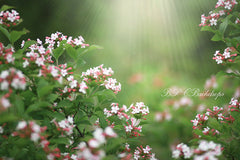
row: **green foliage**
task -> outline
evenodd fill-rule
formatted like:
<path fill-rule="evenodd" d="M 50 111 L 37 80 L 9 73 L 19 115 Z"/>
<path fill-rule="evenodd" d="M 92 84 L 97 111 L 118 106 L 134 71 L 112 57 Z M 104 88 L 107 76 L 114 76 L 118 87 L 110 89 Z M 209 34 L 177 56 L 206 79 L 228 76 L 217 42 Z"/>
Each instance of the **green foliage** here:
<path fill-rule="evenodd" d="M 0 148 L 0 159 L 10 158 L 19 159 L 70 159 L 71 156 L 86 159 L 93 159 L 92 156 L 97 156 L 101 159 L 119 159 L 118 155 L 125 151 L 125 144 L 133 140 L 127 134 L 125 130 L 126 122 L 131 117 L 135 117 L 130 113 L 126 113 L 125 120 L 120 120 L 117 114 L 107 119 L 103 109 L 109 108 L 113 102 L 118 102 L 116 95 L 121 89 L 121 86 L 116 89 L 115 79 L 110 78 L 114 72 L 110 69 L 104 68 L 102 65 L 92 70 L 97 73 L 92 73 L 88 75 L 74 73 L 79 67 L 85 65 L 84 55 L 98 49 L 103 49 L 100 46 L 83 44 L 83 38 L 76 39 L 68 38 L 59 32 L 47 37 L 43 44 L 39 39 L 36 41 L 31 40 L 23 41 L 22 46 L 15 46 L 22 36 L 29 32 L 25 29 L 20 31 L 14 30 L 14 26 L 22 22 L 17 16 L 12 20 L 5 18 L 5 24 L 0 25 L 0 32 L 7 37 L 9 44 L 6 46 L 0 42 L 0 60 L 1 64 L 0 69 L 0 86 L 1 91 L 0 98 Z M 68 56 L 69 64 L 65 61 L 60 64 L 59 58 Z M 3 6 L 0 11 L 6 11 L 13 7 L 7 6 Z M 138 114 L 137 118 L 139 121 L 143 118 L 144 114 Z M 133 154 L 134 150 L 128 152 L 125 154 Z M 117 129 L 112 129 L 114 123 Z M 88 155 L 85 155 L 85 149 Z M 6 57 L 10 55 L 10 59 Z"/>

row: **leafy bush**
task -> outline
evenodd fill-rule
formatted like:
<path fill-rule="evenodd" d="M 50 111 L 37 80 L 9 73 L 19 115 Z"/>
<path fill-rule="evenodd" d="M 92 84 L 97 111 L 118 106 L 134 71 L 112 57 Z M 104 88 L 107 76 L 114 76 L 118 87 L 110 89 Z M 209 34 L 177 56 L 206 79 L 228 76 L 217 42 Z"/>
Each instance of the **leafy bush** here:
<path fill-rule="evenodd" d="M 239 136 L 240 131 L 239 124 L 239 96 L 238 92 L 235 92 L 235 95 L 226 104 L 226 100 L 222 106 L 223 107 L 214 106 L 207 109 L 207 111 L 201 114 L 197 114 L 195 119 L 191 120 L 193 124 L 193 130 L 194 138 L 188 143 L 192 146 L 190 147 L 183 143 L 178 144 L 173 152 L 172 157 L 178 159 L 178 158 L 199 160 L 212 159 L 239 159 L 239 143 L 240 145 Z M 239 85 L 239 74 L 238 70 L 239 66 L 239 54 L 240 50 L 239 45 L 240 41 L 239 36 L 240 32 L 239 19 L 240 14 L 239 11 L 239 1 L 235 0 L 218 0 L 214 10 L 210 12 L 208 16 L 202 15 L 201 18 L 201 23 L 202 31 L 209 31 L 213 33 L 212 41 L 221 41 L 225 43 L 226 47 L 225 51 L 216 51 L 212 59 L 216 61 L 218 65 L 219 63 L 227 67 L 227 71 L 221 71 L 215 76 L 219 79 L 226 77 L 231 80 L 231 84 L 228 86 L 234 86 L 234 83 Z M 222 91 L 224 87 L 222 83 Z M 209 81 L 211 87 L 211 81 Z M 238 87 L 235 91 L 238 91 Z"/>
<path fill-rule="evenodd" d="M 141 134 L 142 130 L 142 123 L 149 112 L 149 108 L 142 102 L 137 102 L 128 107 L 117 102 L 116 94 L 121 91 L 121 85 L 116 79 L 112 78 L 114 71 L 110 68 L 104 68 L 103 65 L 97 66 L 79 74 L 79 68 L 86 63 L 83 59 L 84 54 L 102 47 L 86 44 L 82 36 L 75 38 L 57 32 L 52 34 L 43 41 L 39 39 L 22 41 L 21 46 L 16 45 L 21 36 L 29 32 L 25 29 L 18 31 L 13 28 L 22 22 L 17 11 L 13 10 L 11 6 L 3 6 L 0 11 L 0 30 L 8 41 L 8 44 L 0 43 L 0 86 L 1 92 L 0 97 L 0 155 L 1 159 L 71 159 L 75 160 L 80 159 L 156 159 L 149 145 L 143 147 L 140 143 L 138 138 Z"/>

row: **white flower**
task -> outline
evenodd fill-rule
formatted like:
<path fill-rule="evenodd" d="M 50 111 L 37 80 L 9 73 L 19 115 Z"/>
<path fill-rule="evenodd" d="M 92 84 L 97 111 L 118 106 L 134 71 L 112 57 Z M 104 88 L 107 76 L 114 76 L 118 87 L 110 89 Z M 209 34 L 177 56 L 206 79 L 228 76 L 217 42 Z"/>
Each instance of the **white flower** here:
<path fill-rule="evenodd" d="M 106 135 L 112 137 L 116 137 L 117 135 L 113 130 L 112 128 L 108 126 L 109 127 L 106 127 L 104 131 Z"/>
<path fill-rule="evenodd" d="M 212 26 L 215 25 L 216 27 L 217 23 L 217 19 L 212 18 L 210 21 L 210 25 Z"/>
<path fill-rule="evenodd" d="M 223 61 L 222 62 L 222 57 L 220 56 L 216 56 L 216 60 L 217 64 L 221 64 Z"/>
<path fill-rule="evenodd" d="M 133 128 L 131 127 L 133 126 L 128 125 L 130 126 L 125 126 L 125 131 L 127 132 L 131 132 Z"/>
<path fill-rule="evenodd" d="M 73 80 L 73 81 L 69 83 L 69 85 L 72 89 L 73 88 L 77 87 L 77 80 Z"/>
<path fill-rule="evenodd" d="M 223 55 L 225 58 L 226 59 L 231 57 L 230 54 L 230 52 L 226 51 L 223 53 Z"/>
<path fill-rule="evenodd" d="M 1 135 L 4 131 L 3 127 L 0 126 L 0 133 Z"/>
<path fill-rule="evenodd" d="M 95 139 L 91 139 L 91 141 L 90 139 L 88 143 L 91 148 L 97 148 L 101 145 L 100 142 Z"/>
<path fill-rule="evenodd" d="M 68 70 L 62 69 L 61 72 L 62 76 L 64 77 L 68 74 L 67 71 Z"/>
<path fill-rule="evenodd" d="M 11 55 L 13 54 L 7 54 L 6 59 L 8 63 L 13 63 L 15 59 L 16 58 Z"/>
<path fill-rule="evenodd" d="M 238 100 L 233 98 L 232 98 L 229 104 L 232 105 L 236 106 L 238 102 Z"/>
<path fill-rule="evenodd" d="M 2 71 L 0 77 L 0 78 L 4 79 L 9 76 L 9 72 L 5 70 L 6 71 Z"/>
<path fill-rule="evenodd" d="M 106 139 L 105 141 L 105 136 L 103 134 L 103 129 L 101 128 L 97 128 L 93 133 L 94 138 L 100 143 L 103 144 L 101 143 L 105 143 Z"/>
<path fill-rule="evenodd" d="M 27 126 L 27 122 L 25 121 L 20 121 L 17 126 L 16 129 L 19 130 L 23 129 Z"/>
<path fill-rule="evenodd" d="M 207 151 L 209 149 L 208 142 L 206 141 L 201 141 L 199 145 L 199 149 L 203 151 Z"/>
<path fill-rule="evenodd" d="M 29 66 L 29 64 L 28 60 L 25 60 L 23 63 L 23 68 L 27 68 L 25 67 Z"/>
<path fill-rule="evenodd" d="M 44 61 L 43 57 L 39 57 L 41 58 L 37 58 L 35 62 L 38 66 L 44 65 Z"/>
<path fill-rule="evenodd" d="M 116 105 L 117 106 L 112 106 L 111 109 L 111 113 L 117 114 L 119 109 L 120 108 Z"/>
<path fill-rule="evenodd" d="M 8 90 L 9 84 L 5 79 L 1 84 L 1 90 Z"/>
<path fill-rule="evenodd" d="M 32 133 L 31 136 L 31 140 L 35 142 L 37 142 L 39 139 L 40 138 L 39 133 Z"/>
<path fill-rule="evenodd" d="M 38 133 L 42 130 L 40 130 L 40 126 L 36 124 L 35 123 L 32 127 L 32 130 L 37 133 Z"/>
<path fill-rule="evenodd" d="M 59 73 L 58 75 L 58 70 L 53 66 L 51 66 L 51 73 L 53 77 L 58 77 Z"/>

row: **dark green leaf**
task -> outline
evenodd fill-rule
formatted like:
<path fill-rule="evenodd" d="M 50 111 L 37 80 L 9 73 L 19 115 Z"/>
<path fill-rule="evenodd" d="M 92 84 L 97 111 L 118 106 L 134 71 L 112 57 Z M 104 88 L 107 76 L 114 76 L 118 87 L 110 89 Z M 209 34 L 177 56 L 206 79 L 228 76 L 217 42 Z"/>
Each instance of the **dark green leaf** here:
<path fill-rule="evenodd" d="M 13 45 L 14 43 L 15 42 L 23 35 L 29 32 L 28 30 L 24 29 L 21 31 L 12 31 L 10 34 L 10 41 Z"/>
<path fill-rule="evenodd" d="M 10 35 L 7 29 L 6 29 L 0 25 L 0 30 L 8 39 L 10 42 Z"/>
<path fill-rule="evenodd" d="M 53 87 L 52 85 L 51 85 L 46 81 L 42 79 L 38 82 L 37 87 L 37 92 L 39 97 L 42 97 L 48 94 L 52 91 Z"/>
<path fill-rule="evenodd" d="M 52 103 L 57 99 L 59 95 L 55 94 L 50 94 L 49 96 L 48 94 L 47 100 Z"/>
<path fill-rule="evenodd" d="M 14 7 L 6 5 L 3 5 L 0 10 L 1 11 L 3 11 L 14 8 Z"/>
<path fill-rule="evenodd" d="M 48 107 L 52 105 L 48 102 L 44 101 L 42 102 L 37 102 L 31 105 L 27 108 L 26 112 L 30 113 L 30 112 L 39 110 L 44 107 Z"/>
<path fill-rule="evenodd" d="M 23 115 L 24 115 L 25 108 L 24 107 L 24 103 L 21 97 L 20 96 L 16 96 L 14 102 L 15 108 L 16 106 L 17 111 L 20 116 Z"/>
<path fill-rule="evenodd" d="M 59 47 L 53 50 L 53 56 L 57 61 L 58 59 L 63 53 L 65 49 L 64 46 L 66 43 L 66 41 L 61 41 Z"/>
<path fill-rule="evenodd" d="M 53 144 L 69 144 L 69 142 L 68 138 L 64 137 L 57 137 L 59 138 L 50 139 L 50 143 Z"/>
<path fill-rule="evenodd" d="M 7 122 L 12 122 L 18 120 L 18 117 L 15 115 L 11 113 L 1 113 L 0 118 L 1 116 L 0 120 L 0 124 Z"/>
<path fill-rule="evenodd" d="M 73 104 L 71 101 L 66 99 L 67 100 L 60 101 L 57 106 L 61 108 L 65 108 L 66 107 L 67 108 L 72 106 Z"/>

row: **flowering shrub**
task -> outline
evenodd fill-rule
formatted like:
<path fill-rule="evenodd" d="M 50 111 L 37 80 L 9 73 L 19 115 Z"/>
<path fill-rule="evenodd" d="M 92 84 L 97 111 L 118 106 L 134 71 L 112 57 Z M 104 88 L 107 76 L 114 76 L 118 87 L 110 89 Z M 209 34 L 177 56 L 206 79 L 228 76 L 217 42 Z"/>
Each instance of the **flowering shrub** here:
<path fill-rule="evenodd" d="M 194 138 L 188 143 L 192 145 L 189 147 L 185 144 L 181 143 L 176 146 L 172 153 L 172 157 L 176 159 L 184 158 L 185 159 L 204 160 L 211 159 L 239 159 L 239 143 L 240 145 L 239 136 L 240 131 L 239 128 L 239 107 L 238 94 L 236 92 L 232 99 L 225 105 L 220 106 L 215 106 L 208 108 L 200 114 L 196 115 L 195 119 L 191 120 L 193 127 L 193 134 Z M 239 65 L 239 54 L 240 50 L 239 45 L 240 41 L 239 40 L 239 0 L 218 0 L 214 10 L 209 13 L 209 16 L 201 15 L 201 23 L 202 31 L 209 31 L 213 33 L 212 41 L 223 41 L 227 47 L 223 53 L 219 50 L 215 52 L 213 59 L 216 60 L 217 64 L 221 64 L 230 67 L 227 72 L 220 71 L 215 78 L 214 76 L 206 82 L 205 88 L 217 88 L 216 77 L 227 76 L 232 78 L 237 77 L 239 78 L 239 72 L 236 70 Z M 239 80 L 235 83 L 239 84 Z"/>
<path fill-rule="evenodd" d="M 19 13 L 8 6 L 3 6 L 0 11 L 0 31 L 5 35 L 10 44 L 4 44 L 0 42 L 0 118 L 0 159 L 47 159 L 51 160 L 58 159 L 86 160 L 93 159 L 156 159 L 155 154 L 150 151 L 152 150 L 148 144 L 145 148 L 141 145 L 137 147 L 139 143 L 138 136 L 141 136 L 142 127 L 141 122 L 146 119 L 150 109 L 142 102 L 138 102 L 127 107 L 126 105 L 121 106 L 116 98 L 116 94 L 121 91 L 121 85 L 116 79 L 112 78 L 114 71 L 110 68 L 105 68 L 101 65 L 90 69 L 80 74 L 75 71 L 84 64 L 83 55 L 95 49 L 99 49 L 99 46 L 86 44 L 82 36 L 75 38 L 67 36 L 60 32 L 53 33 L 42 42 L 39 38 L 35 41 L 30 39 L 23 41 L 20 46 L 14 44 L 28 31 L 25 29 L 18 31 L 14 30 L 14 26 L 18 25 L 21 21 Z M 69 61 L 65 62 L 61 55 L 67 56 Z"/>

